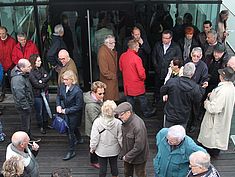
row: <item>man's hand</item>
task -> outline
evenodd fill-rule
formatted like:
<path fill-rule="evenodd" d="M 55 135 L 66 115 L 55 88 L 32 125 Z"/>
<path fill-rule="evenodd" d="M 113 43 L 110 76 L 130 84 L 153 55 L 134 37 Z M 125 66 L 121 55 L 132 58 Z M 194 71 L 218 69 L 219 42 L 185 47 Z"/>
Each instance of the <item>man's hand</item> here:
<path fill-rule="evenodd" d="M 202 88 L 204 88 L 208 87 L 208 82 L 207 81 L 202 84 Z"/>
<path fill-rule="evenodd" d="M 62 113 L 62 107 L 61 106 L 57 106 L 56 109 L 57 114 L 58 113 Z"/>
<path fill-rule="evenodd" d="M 39 145 L 35 142 L 33 140 L 33 144 L 30 144 L 32 148 L 32 150 L 37 151 L 38 151 L 39 147 Z"/>

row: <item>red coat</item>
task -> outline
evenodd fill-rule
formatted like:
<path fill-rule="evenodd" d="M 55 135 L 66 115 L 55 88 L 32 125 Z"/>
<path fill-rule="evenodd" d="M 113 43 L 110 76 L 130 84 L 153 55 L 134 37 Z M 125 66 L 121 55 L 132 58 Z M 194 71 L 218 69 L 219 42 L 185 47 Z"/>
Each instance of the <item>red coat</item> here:
<path fill-rule="evenodd" d="M 128 49 L 127 52 L 123 53 L 120 58 L 119 62 L 119 66 L 121 73 L 122 71 L 124 86 L 124 94 L 130 96 L 137 96 L 145 93 L 145 87 L 144 82 L 146 78 L 145 70 L 143 66 L 141 58 L 138 56 L 136 52 L 130 49 Z"/>
<path fill-rule="evenodd" d="M 16 64 L 17 64 L 19 60 L 23 58 L 25 59 L 29 59 L 29 57 L 33 54 L 39 54 L 37 47 L 31 40 L 28 40 L 25 46 L 24 48 L 23 46 L 23 50 L 21 50 L 20 43 L 17 43 L 13 50 L 12 55 L 12 61 Z"/>
<path fill-rule="evenodd" d="M 6 40 L 1 40 L 0 38 L 0 62 L 2 65 L 5 72 L 14 67 L 14 64 L 12 60 L 12 53 L 13 49 L 16 44 L 15 38 L 14 40 L 11 36 L 8 36 Z"/>

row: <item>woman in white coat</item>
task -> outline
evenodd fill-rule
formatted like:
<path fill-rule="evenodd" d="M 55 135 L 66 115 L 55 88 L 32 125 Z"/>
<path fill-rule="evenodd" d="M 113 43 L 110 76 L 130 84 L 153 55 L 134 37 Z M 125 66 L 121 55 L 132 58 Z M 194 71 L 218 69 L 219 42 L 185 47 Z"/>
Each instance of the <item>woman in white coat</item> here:
<path fill-rule="evenodd" d="M 228 148 L 229 136 L 231 124 L 232 114 L 233 116 L 233 110 L 235 99 L 235 88 L 232 82 L 234 79 L 234 70 L 230 67 L 226 67 L 226 68 L 218 70 L 220 77 L 220 82 L 216 88 L 212 90 L 212 92 L 208 94 L 208 98 L 205 100 L 204 105 L 206 112 L 203 119 L 199 135 L 198 140 L 207 150 L 210 155 L 215 157 L 219 155 L 220 150 L 227 150 Z"/>
<path fill-rule="evenodd" d="M 93 153 L 95 152 L 98 156 L 98 158 L 100 166 L 99 177 L 104 177 L 106 176 L 107 168 L 107 163 L 109 162 L 111 170 L 111 173 L 113 177 L 117 177 L 118 175 L 117 159 L 121 149 L 122 143 L 122 138 L 121 121 L 115 118 L 114 115 L 114 110 L 117 106 L 114 101 L 106 100 L 103 104 L 101 108 L 101 116 L 96 119 L 93 124 L 92 127 L 90 139 L 90 152 Z"/>

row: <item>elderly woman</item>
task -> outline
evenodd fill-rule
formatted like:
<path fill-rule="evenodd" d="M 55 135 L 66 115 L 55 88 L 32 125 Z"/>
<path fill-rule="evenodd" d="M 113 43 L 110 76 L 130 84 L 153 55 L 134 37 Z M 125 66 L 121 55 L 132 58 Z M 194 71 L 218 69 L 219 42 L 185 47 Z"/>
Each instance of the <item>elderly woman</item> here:
<path fill-rule="evenodd" d="M 235 88 L 232 82 L 234 79 L 234 70 L 230 67 L 226 67 L 226 68 L 218 70 L 220 77 L 220 82 L 216 88 L 212 90 L 212 92 L 208 94 L 208 98 L 204 102 L 204 108 L 207 110 L 203 118 L 199 135 L 198 140 L 207 150 L 209 154 L 213 157 L 217 157 L 221 150 L 228 150 L 229 137 L 233 112 L 233 109 L 235 101 Z"/>
<path fill-rule="evenodd" d="M 81 113 L 83 106 L 83 93 L 77 83 L 77 77 L 76 75 L 73 71 L 69 70 L 65 72 L 62 75 L 63 84 L 62 84 L 58 87 L 58 91 L 56 99 L 56 112 L 62 115 L 64 115 L 66 121 L 68 125 L 68 130 L 67 134 L 69 142 L 69 150 L 65 157 L 64 156 L 63 160 L 68 160 L 72 158 L 76 155 L 75 152 L 75 144 L 77 144 L 77 139 L 81 138 L 80 136 L 80 132 L 78 128 L 79 124 L 81 121 Z M 76 132 L 77 138 L 75 135 Z"/>
<path fill-rule="evenodd" d="M 45 129 L 48 125 L 48 117 L 43 99 L 42 95 L 40 94 L 43 92 L 45 92 L 46 99 L 49 100 L 48 87 L 48 82 L 50 78 L 50 77 L 43 67 L 42 66 L 42 62 L 40 57 L 38 54 L 34 54 L 30 56 L 29 60 L 31 64 L 32 68 L 32 69 L 29 75 L 29 78 L 33 88 L 34 94 L 34 104 L 36 115 L 37 122 L 39 127 L 40 127 L 40 131 L 42 134 L 46 134 L 46 129 Z"/>
<path fill-rule="evenodd" d="M 12 156 L 12 157 L 4 162 L 2 168 L 2 174 L 0 174 L 0 177 L 18 177 L 22 176 L 23 177 L 24 168 L 24 164 L 21 158 L 16 156 Z"/>
<path fill-rule="evenodd" d="M 98 118 L 101 113 L 101 107 L 103 103 L 103 99 L 105 94 L 106 84 L 100 81 L 95 81 L 97 82 L 93 82 L 91 86 L 91 91 L 87 92 L 84 94 L 85 110 L 85 131 L 86 135 L 90 137 L 92 126 L 92 125 L 96 118 Z M 96 154 L 94 153 L 90 153 L 90 162 L 93 167 L 98 168 L 100 167 L 98 162 L 98 158 Z"/>
<path fill-rule="evenodd" d="M 111 168 L 111 173 L 113 177 L 117 177 L 118 175 L 117 159 L 122 145 L 122 138 L 121 121 L 115 118 L 114 115 L 114 110 L 117 106 L 114 101 L 106 100 L 108 101 L 105 101 L 101 109 L 101 113 L 100 117 L 95 120 L 92 127 L 90 143 L 90 151 L 91 153 L 95 152 L 98 156 L 100 167 L 99 177 L 104 177 L 106 176 L 107 168 L 107 164 L 108 160 Z"/>
<path fill-rule="evenodd" d="M 154 160 L 154 163 L 155 177 L 168 177 L 170 176 L 185 177 L 189 168 L 189 157 L 193 152 L 201 150 L 201 151 L 205 151 L 202 147 L 198 146 L 188 135 L 187 137 L 184 127 L 180 125 L 175 125 L 169 128 L 164 128 L 160 130 L 156 137 L 156 143 L 158 148 L 158 152 Z"/>
<path fill-rule="evenodd" d="M 202 151 L 198 151 L 193 153 L 192 153 L 189 158 L 190 162 L 190 166 L 191 170 L 189 172 L 186 177 L 193 177 L 197 176 L 204 177 L 220 177 L 219 173 L 218 172 L 215 168 L 210 162 L 210 156 L 209 154 Z"/>
<path fill-rule="evenodd" d="M 223 10 L 219 13 L 218 22 L 218 29 L 217 27 L 218 38 L 220 42 L 225 43 L 225 40 L 226 38 L 229 34 L 227 30 L 228 29 L 227 25 L 227 21 L 229 16 L 229 11 L 227 10 Z"/>

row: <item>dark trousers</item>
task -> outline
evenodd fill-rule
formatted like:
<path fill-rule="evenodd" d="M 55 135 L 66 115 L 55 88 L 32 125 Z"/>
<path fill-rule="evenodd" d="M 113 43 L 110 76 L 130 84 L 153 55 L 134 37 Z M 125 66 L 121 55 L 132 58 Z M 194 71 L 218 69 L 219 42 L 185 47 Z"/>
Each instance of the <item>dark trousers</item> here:
<path fill-rule="evenodd" d="M 102 157 L 98 156 L 98 160 L 100 165 L 99 176 L 100 177 L 105 177 L 107 172 L 107 164 L 109 160 L 110 169 L 111 167 L 111 172 L 112 176 L 118 176 L 118 171 L 117 162 L 118 156 L 108 157 Z"/>
<path fill-rule="evenodd" d="M 11 81 L 10 77 L 11 79 L 10 75 L 11 71 L 9 68 L 9 70 L 5 72 L 4 70 L 3 75 L 2 82 L 0 84 L 0 95 L 5 94 L 5 90 L 7 79 L 8 78 L 9 85 L 11 83 L 10 79 Z"/>
<path fill-rule="evenodd" d="M 68 125 L 68 129 L 67 134 L 69 145 L 69 151 L 71 151 L 71 152 L 75 150 L 75 143 L 77 140 L 75 134 L 76 131 L 79 131 L 75 129 L 78 129 L 78 117 L 74 116 L 70 117 L 69 116 L 65 116 L 65 119 Z"/>
<path fill-rule="evenodd" d="M 48 122 L 48 117 L 45 105 L 42 97 L 41 96 L 39 97 L 35 97 L 34 100 L 34 104 L 36 115 L 37 122 L 39 127 L 44 128 L 48 125 L 46 125 Z M 47 94 L 46 99 L 49 100 L 49 95 L 48 96 Z"/>
<path fill-rule="evenodd" d="M 164 121 L 163 126 L 164 128 L 168 128 L 175 125 L 182 125 L 186 130 L 187 125 L 187 121 L 186 123 L 177 123 L 171 122 L 167 120 L 167 116 L 165 114 L 164 116 Z"/>
<path fill-rule="evenodd" d="M 131 164 L 127 162 L 124 161 L 124 176 L 127 177 L 133 177 L 134 175 L 134 170 L 136 175 L 138 177 L 144 177 L 148 176 L 146 174 L 146 162 L 139 164 Z"/>
<path fill-rule="evenodd" d="M 32 108 L 24 110 L 21 108 L 17 108 L 17 111 L 20 116 L 21 122 L 21 130 L 25 132 L 30 136 L 30 132 L 31 134 L 30 130 L 31 122 L 32 112 Z"/>
<path fill-rule="evenodd" d="M 138 99 L 140 103 L 141 109 L 144 115 L 146 115 L 153 110 L 151 105 L 149 105 L 148 101 L 145 94 L 141 94 L 143 95 L 135 96 L 126 96 L 127 103 L 128 102 L 132 105 L 133 109 L 135 106 L 135 99 Z"/>

